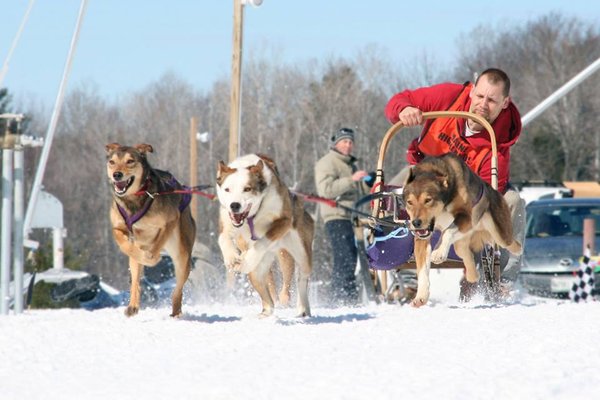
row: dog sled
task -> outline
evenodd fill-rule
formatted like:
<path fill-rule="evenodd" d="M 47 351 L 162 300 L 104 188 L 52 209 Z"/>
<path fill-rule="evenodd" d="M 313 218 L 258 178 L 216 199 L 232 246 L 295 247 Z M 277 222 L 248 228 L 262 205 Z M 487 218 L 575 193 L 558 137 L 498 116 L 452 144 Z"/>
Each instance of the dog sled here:
<path fill-rule="evenodd" d="M 361 268 L 361 277 L 370 300 L 385 301 L 395 300 L 404 301 L 411 298 L 409 294 L 416 286 L 416 276 L 409 273 L 416 268 L 414 253 L 414 238 L 409 228 L 410 221 L 402 200 L 402 187 L 386 184 L 384 170 L 385 155 L 391 140 L 404 126 L 400 121 L 387 130 L 380 146 L 375 182 L 371 194 L 360 200 L 356 205 L 357 209 L 366 203 L 371 203 L 371 218 L 358 218 L 361 222 L 357 228 L 357 239 L 363 241 L 364 246 L 358 246 Z M 487 243 L 476 259 L 480 275 L 479 290 L 488 301 L 497 301 L 500 297 L 500 255 L 498 247 Z M 470 112 L 448 111 L 422 113 L 424 119 L 430 119 L 450 117 L 472 119 L 481 124 L 490 133 L 491 149 L 491 186 L 496 190 L 498 186 L 497 165 L 497 147 L 494 129 L 484 118 Z M 463 260 L 451 248 L 447 260 L 440 264 L 432 264 L 430 268 L 464 268 Z M 460 299 L 467 300 L 472 296 L 473 286 L 461 283 Z M 435 248 L 441 232 L 435 231 L 431 239 L 431 247 Z M 361 266 L 368 265 L 371 272 Z M 392 277 L 388 285 L 388 275 Z M 367 282 L 370 275 L 372 282 Z"/>

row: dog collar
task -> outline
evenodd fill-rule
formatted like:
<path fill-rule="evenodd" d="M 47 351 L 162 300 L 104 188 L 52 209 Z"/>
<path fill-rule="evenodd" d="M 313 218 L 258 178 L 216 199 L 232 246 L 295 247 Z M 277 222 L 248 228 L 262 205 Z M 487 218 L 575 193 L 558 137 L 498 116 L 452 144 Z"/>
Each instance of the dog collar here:
<path fill-rule="evenodd" d="M 255 241 L 259 239 L 255 233 L 254 224 L 253 219 L 254 221 L 254 215 L 253 217 L 249 217 L 246 219 L 250 230 L 251 236 L 251 240 Z"/>
<path fill-rule="evenodd" d="M 150 187 L 151 179 L 149 175 L 148 175 L 142 186 L 135 194 L 135 195 L 140 196 L 146 194 L 150 195 L 149 196 L 149 197 L 153 197 L 148 192 L 149 185 Z"/>

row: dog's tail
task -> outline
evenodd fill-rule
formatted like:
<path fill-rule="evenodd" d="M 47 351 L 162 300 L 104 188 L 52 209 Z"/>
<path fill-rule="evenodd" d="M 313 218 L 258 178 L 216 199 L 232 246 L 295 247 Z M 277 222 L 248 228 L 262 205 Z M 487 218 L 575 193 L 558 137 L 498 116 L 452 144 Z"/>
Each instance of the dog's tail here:
<path fill-rule="evenodd" d="M 496 226 L 499 237 L 502 242 L 498 244 L 515 254 L 520 254 L 522 250 L 521 244 L 515 241 L 513 235 L 511 212 L 502 194 L 490 187 L 488 190 L 489 206 L 490 212 L 493 222 Z"/>

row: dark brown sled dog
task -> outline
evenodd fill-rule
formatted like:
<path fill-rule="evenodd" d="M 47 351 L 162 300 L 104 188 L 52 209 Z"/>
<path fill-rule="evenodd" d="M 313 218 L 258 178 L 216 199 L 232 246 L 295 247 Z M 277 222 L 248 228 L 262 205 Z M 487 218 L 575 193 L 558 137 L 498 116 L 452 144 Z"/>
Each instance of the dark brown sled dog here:
<path fill-rule="evenodd" d="M 416 308 L 427 303 L 429 296 L 429 272 L 431 263 L 441 263 L 447 258 L 450 246 L 454 245 L 455 252 L 464 261 L 467 282 L 478 282 L 479 276 L 472 251 L 480 251 L 484 243 L 495 243 L 515 254 L 522 253 L 522 245 L 513 239 L 510 210 L 503 196 L 469 169 L 462 159 L 451 153 L 437 157 L 427 157 L 417 165 L 411 168 L 403 190 L 404 202 L 411 221 L 410 226 L 415 238 L 415 256 L 418 287 L 416 296 L 412 303 Z M 431 250 L 430 238 L 434 228 L 443 232 L 435 250 Z"/>

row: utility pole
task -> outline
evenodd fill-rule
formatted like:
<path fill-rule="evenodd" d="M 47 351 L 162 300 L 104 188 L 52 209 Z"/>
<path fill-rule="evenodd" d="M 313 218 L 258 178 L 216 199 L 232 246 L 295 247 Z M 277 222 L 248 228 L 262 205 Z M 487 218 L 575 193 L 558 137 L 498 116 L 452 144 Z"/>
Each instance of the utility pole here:
<path fill-rule="evenodd" d="M 197 185 L 197 154 L 198 156 L 197 147 L 197 141 L 198 125 L 196 117 L 192 117 L 190 120 L 189 142 L 190 150 L 190 186 L 193 187 Z M 192 217 L 197 221 L 198 207 L 197 196 L 192 196 L 191 205 L 190 203 Z"/>
<path fill-rule="evenodd" d="M 16 315 L 23 311 L 24 235 L 24 170 L 24 147 L 38 147 L 42 145 L 43 139 L 22 135 L 22 126 L 23 114 L 8 114 L 0 114 L 0 120 L 6 120 L 6 131 L 1 133 L 0 140 L 3 154 L 2 213 L 2 235 L 0 285 L 0 314 L 8 314 L 10 306 L 10 297 L 9 288 L 11 263 L 13 268 L 14 288 L 14 311 Z"/>
<path fill-rule="evenodd" d="M 7 128 L 2 141 L 2 219 L 1 242 L 0 291 L 0 315 L 7 315 L 9 311 L 9 304 L 10 298 L 9 291 L 11 256 L 12 220 L 13 171 L 14 139 L 9 139 L 8 126 L 7 120 Z"/>
<path fill-rule="evenodd" d="M 234 0 L 233 27 L 232 73 L 231 83 L 230 120 L 229 143 L 229 156 L 228 161 L 231 162 L 237 158 L 240 154 L 241 107 L 241 84 L 242 62 L 243 27 L 244 9 L 244 4 L 248 3 L 256 7 L 262 5 L 262 0 Z M 234 276 L 231 272 L 227 272 L 227 287 L 233 288 Z"/>
<path fill-rule="evenodd" d="M 232 71 L 231 92 L 231 102 L 229 146 L 229 163 L 239 156 L 241 116 L 241 80 L 242 58 L 243 24 L 243 18 L 244 10 L 242 0 L 234 0 L 233 27 Z"/>
<path fill-rule="evenodd" d="M 257 7 L 261 5 L 263 0 L 234 0 L 233 27 L 232 73 L 231 90 L 231 104 L 229 140 L 229 162 L 233 161 L 240 154 L 241 108 L 241 94 L 242 90 L 241 86 L 242 64 L 243 28 L 244 12 L 244 5 L 247 4 Z"/>
<path fill-rule="evenodd" d="M 14 269 L 15 281 L 15 300 L 20 297 L 20 302 L 14 302 L 22 310 L 23 251 L 22 247 L 23 239 L 22 231 L 23 215 L 23 171 L 22 164 L 23 156 L 20 141 L 22 114 L 0 114 L 0 120 L 5 120 L 5 131 L 0 133 L 3 163 L 2 168 L 2 219 L 0 273 L 0 315 L 8 315 L 10 306 L 10 270 L 13 263 L 13 255 L 15 259 Z M 13 227 L 17 227 L 22 230 L 14 232 L 15 239 L 13 243 Z M 17 203 L 14 208 L 15 212 L 13 216 L 13 203 Z M 15 164 L 18 168 L 15 172 Z"/>
<path fill-rule="evenodd" d="M 23 312 L 23 288 L 24 284 L 23 280 L 24 268 L 24 230 L 23 232 L 24 220 L 24 148 L 22 140 L 18 140 L 15 146 L 14 153 L 14 171 L 13 176 L 14 180 L 13 207 L 14 224 L 13 229 L 13 265 L 14 287 L 14 313 L 19 314 Z"/>

